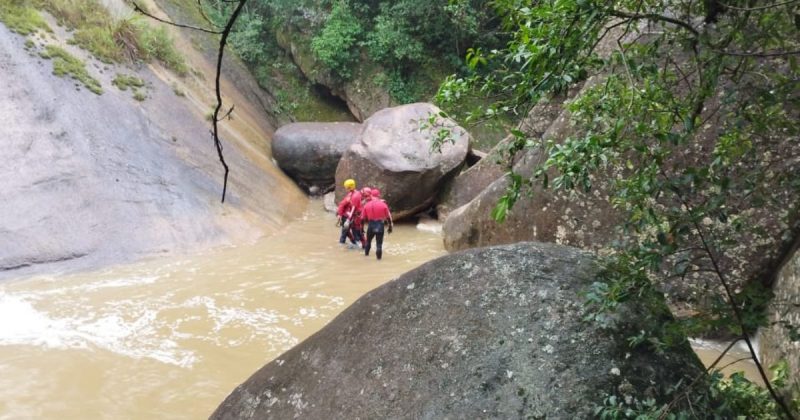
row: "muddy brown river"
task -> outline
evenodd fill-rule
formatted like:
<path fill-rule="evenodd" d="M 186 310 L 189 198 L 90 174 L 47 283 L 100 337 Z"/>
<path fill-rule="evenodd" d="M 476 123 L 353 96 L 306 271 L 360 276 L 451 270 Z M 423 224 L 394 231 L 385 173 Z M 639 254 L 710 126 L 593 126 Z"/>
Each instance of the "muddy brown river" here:
<path fill-rule="evenodd" d="M 435 223 L 397 226 L 393 234 L 386 237 L 384 260 L 379 261 L 338 245 L 334 215 L 325 212 L 320 201 L 311 201 L 303 216 L 277 234 L 250 245 L 228 248 L 191 256 L 152 260 L 83 274 L 41 276 L 0 283 L 0 419 L 205 419 L 236 386 L 267 362 L 315 332 L 364 293 L 445 252 Z M 708 363 L 716 357 L 720 344 L 694 342 L 700 356 Z M 752 370 L 752 365 L 740 363 L 730 369 Z M 740 356 L 732 355 L 725 363 Z"/>
<path fill-rule="evenodd" d="M 339 245 L 334 215 L 324 212 L 320 201 L 312 201 L 304 215 L 275 235 L 252 244 L 187 257 L 153 260 L 84 274 L 37 277 L 0 282 L 0 418 L 97 419 L 205 419 L 231 391 L 264 364 L 318 330 L 362 294 L 445 252 L 435 226 L 398 225 L 392 235 L 386 235 L 384 258 L 380 261 Z"/>

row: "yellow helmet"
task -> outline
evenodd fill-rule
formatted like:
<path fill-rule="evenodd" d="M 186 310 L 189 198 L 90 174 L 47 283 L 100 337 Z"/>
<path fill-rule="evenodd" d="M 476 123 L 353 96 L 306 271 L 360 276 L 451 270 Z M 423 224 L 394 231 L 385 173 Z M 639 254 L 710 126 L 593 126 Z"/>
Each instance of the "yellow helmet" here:
<path fill-rule="evenodd" d="M 356 185 L 356 184 L 355 180 L 351 179 L 348 179 L 344 181 L 343 185 L 347 190 L 355 189 Z"/>

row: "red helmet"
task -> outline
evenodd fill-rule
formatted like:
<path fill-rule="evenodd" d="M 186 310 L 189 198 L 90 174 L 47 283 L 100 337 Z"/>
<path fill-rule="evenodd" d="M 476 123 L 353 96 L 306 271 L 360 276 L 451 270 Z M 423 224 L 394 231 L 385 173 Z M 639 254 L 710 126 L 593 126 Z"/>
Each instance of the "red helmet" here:
<path fill-rule="evenodd" d="M 363 187 L 365 188 L 362 188 L 361 192 L 363 196 L 370 196 L 372 192 L 372 189 L 368 187 Z"/>
<path fill-rule="evenodd" d="M 380 198 L 381 194 L 380 190 L 376 188 L 372 188 L 371 191 L 371 196 L 376 198 Z"/>

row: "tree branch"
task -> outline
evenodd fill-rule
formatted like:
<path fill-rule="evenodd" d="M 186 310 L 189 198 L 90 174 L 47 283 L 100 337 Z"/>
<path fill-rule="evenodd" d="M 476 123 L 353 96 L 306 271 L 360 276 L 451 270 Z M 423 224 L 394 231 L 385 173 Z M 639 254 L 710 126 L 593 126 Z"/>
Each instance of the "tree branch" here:
<path fill-rule="evenodd" d="M 674 405 L 681 400 L 684 396 L 688 397 L 688 391 L 692 389 L 697 383 L 706 374 L 715 368 L 717 364 L 719 364 L 724 357 L 737 342 L 741 340 L 741 338 L 736 338 L 723 350 L 713 363 L 709 365 L 705 372 L 697 375 L 681 394 L 672 399 L 667 405 L 660 409 L 660 413 L 657 420 L 664 420 L 668 415 Z"/>
<path fill-rule="evenodd" d="M 247 0 L 239 0 L 238 5 L 231 15 L 222 33 L 219 44 L 218 56 L 216 70 L 215 85 L 215 89 L 217 101 L 213 116 L 213 138 L 219 159 L 224 169 L 224 178 L 221 202 L 224 203 L 227 189 L 227 184 L 229 173 L 229 168 L 223 156 L 223 147 L 220 140 L 218 131 L 219 113 L 222 106 L 221 87 L 220 88 L 221 71 L 224 53 L 224 49 L 226 45 L 228 37 L 235 23 Z M 229 112 L 233 110 L 232 106 Z"/>

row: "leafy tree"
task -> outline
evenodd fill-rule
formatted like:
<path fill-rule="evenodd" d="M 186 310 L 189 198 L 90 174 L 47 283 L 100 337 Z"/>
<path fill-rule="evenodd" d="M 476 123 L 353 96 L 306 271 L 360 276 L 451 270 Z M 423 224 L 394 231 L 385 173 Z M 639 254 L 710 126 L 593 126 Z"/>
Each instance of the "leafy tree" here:
<path fill-rule="evenodd" d="M 263 41 L 265 36 L 264 31 L 266 27 L 266 23 L 261 16 L 253 12 L 245 11 L 238 19 L 235 30 L 231 35 L 231 43 L 238 55 L 243 59 L 249 63 L 260 63 L 268 59 L 267 54 L 267 49 L 264 48 Z"/>
<path fill-rule="evenodd" d="M 359 44 L 363 36 L 364 30 L 347 0 L 339 0 L 334 3 L 330 14 L 321 33 L 312 40 L 311 46 L 315 56 L 337 75 L 343 79 L 349 79 L 352 75 L 352 69 L 356 64 L 360 55 Z"/>
<path fill-rule="evenodd" d="M 382 13 L 375 18 L 373 30 L 367 34 L 366 41 L 370 56 L 378 62 L 390 64 L 395 66 L 410 65 L 421 62 L 425 57 L 425 48 L 421 41 L 413 36 L 409 22 L 402 18 L 396 18 L 388 7 L 382 7 Z"/>

